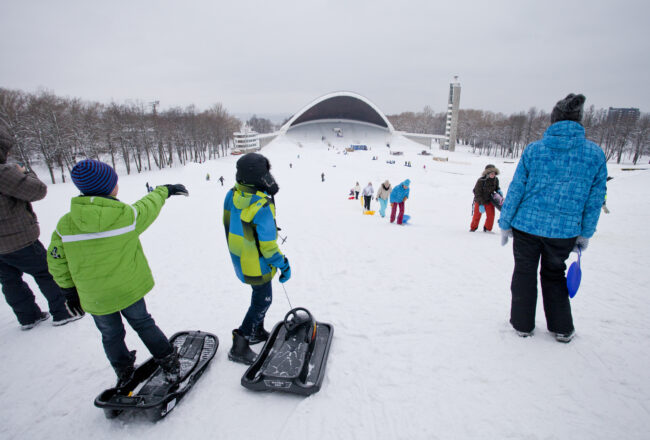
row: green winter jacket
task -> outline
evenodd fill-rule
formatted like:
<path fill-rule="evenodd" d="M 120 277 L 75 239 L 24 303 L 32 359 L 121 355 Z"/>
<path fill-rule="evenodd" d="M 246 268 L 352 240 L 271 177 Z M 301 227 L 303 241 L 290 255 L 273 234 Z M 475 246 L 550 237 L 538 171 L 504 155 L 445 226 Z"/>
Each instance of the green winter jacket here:
<path fill-rule="evenodd" d="M 154 280 L 138 236 L 151 225 L 158 215 L 168 196 L 168 189 L 164 186 L 160 186 L 131 206 L 113 198 L 94 196 L 80 196 L 72 199 L 70 212 L 62 217 L 53 233 L 47 256 L 49 270 L 57 284 L 63 288 L 76 287 L 83 310 L 94 315 L 106 315 L 122 310 L 138 301 L 154 287 Z"/>

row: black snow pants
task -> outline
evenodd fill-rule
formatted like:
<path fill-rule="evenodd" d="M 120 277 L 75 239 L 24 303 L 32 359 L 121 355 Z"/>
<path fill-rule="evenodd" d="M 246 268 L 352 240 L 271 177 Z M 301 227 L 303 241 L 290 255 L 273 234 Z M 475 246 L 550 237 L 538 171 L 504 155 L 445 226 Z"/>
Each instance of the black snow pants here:
<path fill-rule="evenodd" d="M 577 237 L 563 239 L 542 237 L 526 233 L 513 228 L 513 250 L 515 263 L 511 286 L 512 297 L 510 322 L 517 331 L 530 332 L 535 328 L 535 317 L 537 298 L 537 268 L 541 258 L 541 268 L 540 272 L 543 301 L 548 330 L 555 333 L 567 334 L 574 330 L 565 272 L 566 268 L 565 262 L 574 246 Z"/>

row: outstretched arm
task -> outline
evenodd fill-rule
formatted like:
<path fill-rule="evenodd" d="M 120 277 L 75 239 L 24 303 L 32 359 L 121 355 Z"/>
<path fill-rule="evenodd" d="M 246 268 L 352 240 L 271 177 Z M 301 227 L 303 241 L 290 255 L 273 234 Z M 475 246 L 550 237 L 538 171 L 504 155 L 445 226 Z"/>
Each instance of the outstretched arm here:
<path fill-rule="evenodd" d="M 151 192 L 132 205 L 137 210 L 136 227 L 136 232 L 139 234 L 143 233 L 155 220 L 159 214 L 162 207 L 168 197 L 168 188 L 165 186 L 158 186 L 155 190 Z"/>

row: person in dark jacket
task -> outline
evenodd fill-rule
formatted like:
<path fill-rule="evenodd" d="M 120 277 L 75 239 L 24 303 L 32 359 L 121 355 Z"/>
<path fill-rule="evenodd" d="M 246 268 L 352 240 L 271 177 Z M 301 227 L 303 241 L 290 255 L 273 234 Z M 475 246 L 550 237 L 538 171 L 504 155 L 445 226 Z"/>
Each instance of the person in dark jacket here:
<path fill-rule="evenodd" d="M 484 226 L 484 232 L 489 232 L 492 230 L 495 214 L 495 208 L 492 202 L 492 193 L 496 192 L 500 190 L 498 177 L 499 171 L 494 165 L 490 164 L 485 167 L 481 176 L 477 181 L 473 190 L 474 196 L 473 215 L 470 227 L 470 232 L 475 232 L 478 228 L 482 213 L 486 213 L 486 220 Z"/>
<path fill-rule="evenodd" d="M 581 123 L 585 99 L 583 95 L 569 94 L 566 98 L 558 102 L 551 113 L 551 124 L 541 140 L 532 143 L 525 148 L 506 196 L 499 221 L 503 245 L 507 244 L 509 237 L 513 237 L 513 250 L 515 265 L 511 283 L 512 298 L 510 323 L 520 337 L 531 336 L 534 329 L 537 294 L 537 269 L 541 259 L 541 286 L 547 326 L 559 342 L 569 342 L 575 335 L 566 279 L 566 261 L 571 251 L 586 250 L 590 239 L 595 232 L 606 191 L 607 166 L 605 154 L 599 146 L 585 139 L 585 131 Z"/>
<path fill-rule="evenodd" d="M 32 172 L 19 165 L 6 163 L 8 154 L 13 146 L 13 141 L 5 133 L 0 133 L 0 281 L 5 299 L 14 312 L 23 330 L 29 330 L 52 315 L 54 326 L 60 326 L 81 318 L 85 314 L 81 308 L 69 304 L 48 270 L 45 248 L 39 240 L 40 230 L 31 202 L 43 199 L 47 192 L 47 186 Z M 41 291 L 47 300 L 50 313 L 42 312 L 36 302 L 32 291 L 22 278 L 24 273 L 33 276 Z"/>

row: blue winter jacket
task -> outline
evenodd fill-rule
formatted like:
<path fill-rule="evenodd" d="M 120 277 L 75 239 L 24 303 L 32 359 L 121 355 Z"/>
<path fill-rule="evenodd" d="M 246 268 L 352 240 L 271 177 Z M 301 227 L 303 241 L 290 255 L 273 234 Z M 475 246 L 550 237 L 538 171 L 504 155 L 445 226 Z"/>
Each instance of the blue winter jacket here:
<path fill-rule="evenodd" d="M 223 220 L 229 251 L 237 277 L 244 283 L 254 285 L 260 285 L 271 281 L 276 272 L 276 268 L 283 265 L 284 257 L 277 244 L 277 229 L 275 221 L 275 207 L 270 197 L 265 193 L 244 185 L 237 184 L 227 194 L 224 201 L 224 209 Z"/>
<path fill-rule="evenodd" d="M 410 190 L 409 186 L 411 181 L 408 179 L 398 185 L 394 187 L 390 195 L 390 203 L 398 203 L 403 202 L 405 198 L 409 196 Z M 406 186 L 406 188 L 403 187 Z"/>
<path fill-rule="evenodd" d="M 573 121 L 561 121 L 551 125 L 544 134 L 543 139 L 529 144 L 524 150 L 509 188 L 501 213 L 499 224 L 500 228 L 505 230 L 513 228 L 535 235 L 551 238 L 569 238 L 579 236 L 589 238 L 594 234 L 606 192 L 606 182 L 607 172 L 605 155 L 600 147 L 594 143 L 585 139 L 585 131 L 582 125 Z"/>

